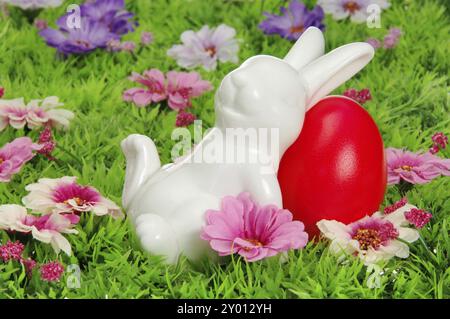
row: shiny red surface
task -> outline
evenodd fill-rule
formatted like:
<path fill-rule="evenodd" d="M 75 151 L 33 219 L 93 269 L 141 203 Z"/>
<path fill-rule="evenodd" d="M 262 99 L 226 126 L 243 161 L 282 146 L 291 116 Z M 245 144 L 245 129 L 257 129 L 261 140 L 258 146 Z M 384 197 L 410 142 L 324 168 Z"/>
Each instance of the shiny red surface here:
<path fill-rule="evenodd" d="M 377 211 L 383 199 L 386 187 L 386 168 L 383 142 L 377 126 L 367 111 L 357 103 L 345 97 L 327 97 L 316 104 L 306 115 L 303 128 L 300 135 L 296 141 L 286 152 L 282 158 L 278 175 L 283 197 L 283 206 L 294 214 L 294 218 L 303 222 L 311 238 L 320 233 L 315 225 L 321 219 L 337 220 L 345 223 L 349 223 Z"/>

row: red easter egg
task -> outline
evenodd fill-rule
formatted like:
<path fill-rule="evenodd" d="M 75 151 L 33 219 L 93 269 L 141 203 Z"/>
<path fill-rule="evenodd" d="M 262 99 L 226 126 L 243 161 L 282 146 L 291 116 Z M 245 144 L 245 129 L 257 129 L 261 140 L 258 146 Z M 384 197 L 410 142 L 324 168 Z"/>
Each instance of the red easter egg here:
<path fill-rule="evenodd" d="M 298 138 L 285 153 L 281 160 L 278 175 L 283 198 L 283 206 L 294 214 L 294 218 L 303 222 L 310 238 L 319 234 L 316 223 L 322 219 L 336 220 L 347 224 L 377 211 L 384 197 L 387 181 L 386 167 L 382 137 L 374 121 L 365 109 L 349 98 L 336 96 L 331 96 L 321 100 L 306 113 L 303 128 Z"/>

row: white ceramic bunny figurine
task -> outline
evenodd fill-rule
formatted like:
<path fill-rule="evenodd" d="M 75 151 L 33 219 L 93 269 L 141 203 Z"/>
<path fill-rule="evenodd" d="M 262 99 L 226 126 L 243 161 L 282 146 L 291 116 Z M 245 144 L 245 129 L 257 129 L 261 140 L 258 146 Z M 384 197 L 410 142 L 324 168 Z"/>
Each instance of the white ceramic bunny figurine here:
<path fill-rule="evenodd" d="M 338 48 L 325 55 L 323 35 L 319 29 L 312 27 L 306 30 L 284 59 L 262 55 L 250 58 L 224 78 L 215 96 L 216 124 L 192 152 L 181 161 L 161 167 L 157 150 L 150 137 L 134 134 L 129 136 L 121 143 L 127 162 L 126 177 L 123 195 L 123 205 L 134 223 L 139 238 L 144 249 L 153 254 L 165 256 L 168 263 L 175 263 L 180 253 L 195 261 L 209 251 L 209 244 L 199 238 L 204 222 L 204 214 L 207 209 L 219 209 L 222 198 L 227 195 L 237 195 L 244 191 L 249 192 L 254 200 L 262 204 L 275 204 L 282 207 L 282 199 L 277 177 L 278 162 L 284 152 L 297 138 L 302 128 L 305 112 L 320 99 L 354 75 L 370 61 L 375 51 L 368 43 L 351 43 Z M 223 138 L 228 128 L 257 128 L 279 129 L 279 155 L 263 154 L 270 157 L 273 167 L 272 173 L 268 174 L 258 162 L 210 163 L 192 161 L 193 157 L 209 146 L 230 146 L 232 151 L 257 154 L 265 151 L 258 145 L 231 144 Z"/>

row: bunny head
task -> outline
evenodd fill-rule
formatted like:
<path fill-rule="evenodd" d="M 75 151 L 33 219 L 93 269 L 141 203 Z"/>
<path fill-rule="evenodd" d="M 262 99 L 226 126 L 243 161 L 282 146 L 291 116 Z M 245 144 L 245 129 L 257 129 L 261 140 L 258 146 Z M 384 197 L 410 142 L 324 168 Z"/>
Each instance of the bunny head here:
<path fill-rule="evenodd" d="M 364 67 L 373 58 L 374 50 L 368 43 L 353 43 L 337 48 L 324 56 L 324 39 L 321 31 L 314 27 L 309 27 L 302 35 L 283 59 L 264 55 L 255 56 L 248 59 L 238 68 L 229 73 L 223 80 L 216 94 L 215 102 L 216 116 L 216 126 L 220 128 L 279 128 L 280 151 L 284 152 L 297 138 L 302 128 L 305 112 L 319 100 L 351 77 Z"/>

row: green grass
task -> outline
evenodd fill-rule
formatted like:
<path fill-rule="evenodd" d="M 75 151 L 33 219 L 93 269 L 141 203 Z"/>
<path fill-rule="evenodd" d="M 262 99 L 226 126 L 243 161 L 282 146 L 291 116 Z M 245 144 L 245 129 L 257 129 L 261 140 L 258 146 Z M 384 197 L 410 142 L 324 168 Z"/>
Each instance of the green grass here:
<path fill-rule="evenodd" d="M 156 142 L 163 161 L 168 162 L 172 145 L 170 135 L 175 123 L 175 114 L 164 107 L 140 109 L 121 101 L 121 93 L 134 85 L 126 79 L 132 70 L 138 72 L 155 67 L 164 70 L 179 69 L 174 60 L 166 56 L 166 50 L 179 41 L 180 33 L 187 29 L 198 29 L 205 24 L 215 26 L 223 22 L 235 28 L 241 41 L 240 60 L 261 53 L 283 56 L 291 45 L 287 40 L 263 35 L 257 27 L 262 18 L 261 9 L 276 12 L 282 1 L 127 0 L 127 8 L 136 13 L 140 24 L 138 31 L 124 38 L 138 41 L 141 30 L 153 31 L 155 43 L 133 57 L 126 53 L 110 54 L 102 50 L 83 57 L 71 57 L 66 60 L 57 59 L 53 48 L 47 47 L 35 29 L 13 11 L 13 19 L 0 20 L 0 86 L 4 86 L 7 92 L 5 98 L 24 97 L 28 99 L 57 95 L 76 116 L 67 132 L 58 132 L 56 138 L 61 147 L 54 152 L 60 162 L 50 162 L 42 157 L 35 158 L 9 183 L 0 183 L 0 204 L 19 203 L 26 193 L 25 186 L 43 177 L 79 176 L 80 182 L 92 185 L 117 203 L 121 202 L 125 162 L 119 146 L 121 140 L 131 133 L 150 135 Z M 368 273 L 360 261 L 352 260 L 340 265 L 324 244 L 309 243 L 305 249 L 289 253 L 288 262 L 282 263 L 276 258 L 249 264 L 237 258 L 222 266 L 208 261 L 194 266 L 183 258 L 176 266 L 165 266 L 159 258 L 141 251 L 128 220 L 115 220 L 84 215 L 78 228 L 81 234 L 67 236 L 75 253 L 71 258 L 61 254 L 58 258 L 66 265 L 77 264 L 81 267 L 81 288 L 69 289 L 64 282 L 48 284 L 40 281 L 37 274 L 29 281 L 18 264 L 0 264 L 0 298 L 295 298 L 450 298 L 449 241 L 450 217 L 450 178 L 440 178 L 428 184 L 414 188 L 408 195 L 411 202 L 432 212 L 434 216 L 430 225 L 420 232 L 431 253 L 418 241 L 411 246 L 411 255 L 407 260 L 394 259 L 384 265 L 380 288 L 369 289 L 366 284 Z M 337 22 L 327 15 L 325 36 L 327 50 L 349 42 L 362 41 L 371 36 L 382 38 L 391 26 L 401 27 L 404 33 L 397 48 L 391 51 L 378 50 L 373 60 L 362 72 L 334 92 L 341 94 L 346 87 L 370 88 L 374 99 L 364 105 L 377 123 L 387 146 L 406 147 L 411 150 L 429 149 L 431 136 L 436 130 L 450 135 L 448 96 L 449 48 L 449 15 L 444 1 L 392 1 L 394 5 L 382 14 L 382 29 L 373 29 L 346 21 Z M 194 101 L 194 112 L 208 127 L 214 123 L 213 91 Z M 49 246 L 29 240 L 26 253 L 40 262 L 53 260 L 57 257 Z M 223 63 L 215 72 L 198 71 L 217 88 L 223 76 L 237 66 Z M 25 133 L 8 128 L 0 134 L 0 146 Z M 53 22 L 66 9 L 62 7 L 42 12 L 39 16 Z M 399 195 L 395 188 L 388 188 L 385 204 L 398 199 Z M 0 240 L 8 240 L 6 232 L 0 232 Z M 440 155 L 450 158 L 450 148 Z"/>

